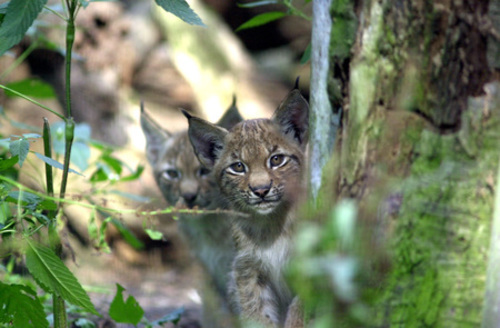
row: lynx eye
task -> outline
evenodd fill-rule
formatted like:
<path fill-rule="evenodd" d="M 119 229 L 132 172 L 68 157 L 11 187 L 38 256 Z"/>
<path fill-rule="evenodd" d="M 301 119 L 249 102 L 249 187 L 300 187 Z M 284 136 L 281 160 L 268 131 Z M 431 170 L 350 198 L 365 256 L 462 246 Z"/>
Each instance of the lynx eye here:
<path fill-rule="evenodd" d="M 200 167 L 198 171 L 198 175 L 201 177 L 206 176 L 211 172 L 210 170 L 204 167 Z"/>
<path fill-rule="evenodd" d="M 232 164 L 229 166 L 229 172 L 234 174 L 238 174 L 240 175 L 244 173 L 245 173 L 245 165 L 241 162 L 237 162 Z"/>
<path fill-rule="evenodd" d="M 286 159 L 285 155 L 279 154 L 277 155 L 273 155 L 270 159 L 270 167 L 273 168 L 277 168 L 283 166 L 285 163 L 286 165 Z"/>
<path fill-rule="evenodd" d="M 163 172 L 163 176 L 167 179 L 172 180 L 179 179 L 181 175 L 180 171 L 176 169 L 168 169 Z"/>

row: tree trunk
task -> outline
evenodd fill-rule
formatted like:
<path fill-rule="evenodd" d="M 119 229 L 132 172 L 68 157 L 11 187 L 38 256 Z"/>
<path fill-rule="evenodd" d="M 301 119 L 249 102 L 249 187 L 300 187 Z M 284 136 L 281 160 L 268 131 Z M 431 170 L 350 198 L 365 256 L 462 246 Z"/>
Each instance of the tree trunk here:
<path fill-rule="evenodd" d="M 335 182 L 338 198 L 357 198 L 364 233 L 371 235 L 367 247 L 371 254 L 386 254 L 371 262 L 376 281 L 369 281 L 371 313 L 369 327 L 467 327 L 493 327 L 500 323 L 490 319 L 497 314 L 492 306 L 500 290 L 489 290 L 488 302 L 484 302 L 488 259 L 494 207 L 495 191 L 500 148 L 500 110 L 499 1 L 464 0 L 460 1 L 391 0 L 351 2 L 335 0 L 332 10 L 333 27 L 330 54 L 331 75 L 330 98 L 344 108 L 341 137 L 333 159 L 339 164 Z M 342 28 L 351 27 L 357 19 L 357 33 L 340 33 Z M 350 56 L 346 56 L 343 44 L 355 40 Z M 499 273 L 491 269 L 487 279 L 494 279 Z"/>

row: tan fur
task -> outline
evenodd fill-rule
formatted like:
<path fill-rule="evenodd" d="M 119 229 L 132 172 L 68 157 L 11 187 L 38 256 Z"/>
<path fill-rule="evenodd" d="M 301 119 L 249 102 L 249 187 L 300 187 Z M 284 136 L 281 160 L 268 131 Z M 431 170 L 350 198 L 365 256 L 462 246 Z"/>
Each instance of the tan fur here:
<path fill-rule="evenodd" d="M 236 249 L 236 255 L 233 262 L 229 290 L 235 311 L 240 312 L 243 322 L 253 322 L 269 327 L 277 327 L 298 328 L 303 326 L 300 302 L 295 299 L 284 279 L 284 274 L 292 246 L 292 234 L 295 217 L 295 206 L 302 193 L 301 189 L 304 164 L 304 150 L 307 140 L 308 106 L 298 90 L 293 90 L 283 102 L 276 112 L 272 120 L 266 119 L 251 120 L 242 122 L 229 131 L 222 129 L 202 120 L 189 116 L 189 135 L 196 153 L 201 162 L 208 167 L 212 168 L 223 197 L 232 209 L 248 214 L 248 217 L 238 216 L 231 217 L 232 231 Z"/>
<path fill-rule="evenodd" d="M 204 209 L 214 209 L 222 207 L 217 202 L 218 189 L 212 173 L 200 163 L 194 153 L 186 131 L 173 134 L 163 129 L 147 115 L 144 109 L 141 113 L 141 125 L 147 141 L 146 151 L 148 160 L 153 169 L 155 179 L 164 197 L 169 204 Z M 178 226 L 182 235 L 189 245 L 192 252 L 205 269 L 209 278 L 204 284 L 202 294 L 204 313 L 204 327 L 233 327 L 227 323 L 233 321 L 228 304 L 227 289 L 230 268 L 235 252 L 230 230 L 230 224 L 225 218 L 215 214 L 203 215 L 180 215 Z M 229 128 L 242 119 L 234 103 L 218 123 Z"/>

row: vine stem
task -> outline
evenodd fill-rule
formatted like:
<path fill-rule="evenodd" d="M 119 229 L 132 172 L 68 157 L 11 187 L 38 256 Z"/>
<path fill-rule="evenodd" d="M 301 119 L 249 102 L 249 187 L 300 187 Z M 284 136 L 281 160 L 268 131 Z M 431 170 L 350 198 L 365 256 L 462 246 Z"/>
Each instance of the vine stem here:
<path fill-rule="evenodd" d="M 60 199 L 64 199 L 66 191 L 69 169 L 72 145 L 74 137 L 74 121 L 72 117 L 71 106 L 71 73 L 72 51 L 75 35 L 75 26 L 74 22 L 76 13 L 79 5 L 77 0 L 66 0 L 68 16 L 66 27 L 66 45 L 65 68 L 66 108 L 65 127 L 65 150 L 62 179 L 60 193 Z M 64 299 L 59 295 L 54 292 L 53 297 L 54 323 L 55 328 L 64 328 L 68 326 Z M 62 246 L 60 238 L 57 231 L 57 215 L 49 232 L 54 246 L 55 254 L 61 257 L 62 253 Z M 61 203 L 59 203 L 58 209 L 61 210 Z"/>

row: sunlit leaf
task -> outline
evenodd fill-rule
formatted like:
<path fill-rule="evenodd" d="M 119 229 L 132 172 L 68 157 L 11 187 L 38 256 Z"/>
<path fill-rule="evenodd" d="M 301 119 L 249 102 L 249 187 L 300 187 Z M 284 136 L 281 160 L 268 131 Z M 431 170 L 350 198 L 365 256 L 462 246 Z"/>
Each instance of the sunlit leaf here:
<path fill-rule="evenodd" d="M 144 311 L 133 296 L 129 295 L 126 301 L 124 301 L 123 294 L 124 288 L 120 284 L 116 284 L 117 288 L 116 294 L 110 306 L 109 313 L 110 317 L 115 321 L 121 323 L 127 323 L 137 325 L 140 321 L 144 315 Z"/>
<path fill-rule="evenodd" d="M 235 30 L 238 31 L 263 25 L 279 19 L 285 17 L 286 15 L 285 13 L 276 11 L 272 11 L 274 12 L 268 12 L 261 14 L 257 15 L 241 25 Z"/>
<path fill-rule="evenodd" d="M 188 3 L 184 0 L 154 0 L 158 5 L 166 11 L 171 13 L 179 18 L 185 22 L 192 25 L 205 26 L 205 25 L 199 16 L 190 8 Z"/>
<path fill-rule="evenodd" d="M 163 238 L 163 233 L 150 229 L 145 229 L 145 231 L 152 240 L 162 240 Z"/>

